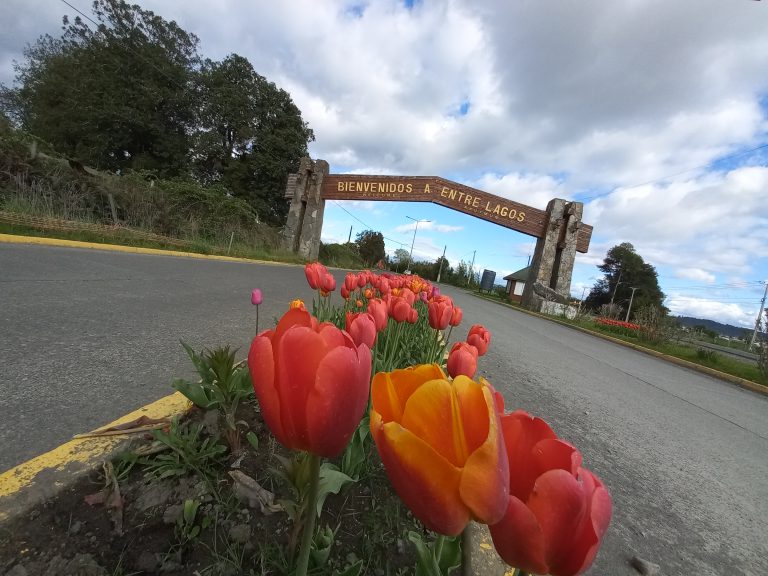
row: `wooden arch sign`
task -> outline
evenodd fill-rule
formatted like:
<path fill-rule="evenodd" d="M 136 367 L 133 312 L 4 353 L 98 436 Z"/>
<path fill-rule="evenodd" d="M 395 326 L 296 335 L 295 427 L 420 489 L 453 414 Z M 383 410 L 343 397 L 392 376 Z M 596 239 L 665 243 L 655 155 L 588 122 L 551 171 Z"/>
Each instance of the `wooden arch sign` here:
<path fill-rule="evenodd" d="M 354 200 L 432 202 L 537 238 L 537 242 L 528 282 L 523 295 L 523 304 L 539 310 L 546 299 L 567 302 L 576 250 L 585 254 L 588 250 L 593 228 L 580 222 L 584 204 L 557 199 L 550 200 L 546 211 L 519 203 L 439 177 L 329 174 L 328 162 L 305 158 L 301 160 L 299 172 L 289 177 L 285 195 L 292 201 L 284 231 L 284 247 L 312 261 L 318 257 L 325 200 Z"/>

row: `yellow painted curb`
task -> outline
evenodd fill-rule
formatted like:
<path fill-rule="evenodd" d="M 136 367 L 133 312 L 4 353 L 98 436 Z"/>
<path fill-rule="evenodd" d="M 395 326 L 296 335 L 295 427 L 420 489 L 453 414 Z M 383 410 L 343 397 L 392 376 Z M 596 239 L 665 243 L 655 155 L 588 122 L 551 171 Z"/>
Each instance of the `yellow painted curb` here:
<path fill-rule="evenodd" d="M 46 453 L 36 457 L 9 470 L 0 475 L 0 523 L 24 511 L 36 503 L 51 497 L 63 489 L 75 479 L 97 465 L 120 447 L 129 435 L 94 437 L 74 439 Z M 176 392 L 130 413 L 102 427 L 107 428 L 135 420 L 143 416 L 154 419 L 169 418 L 186 412 L 191 406 L 190 401 L 180 393 Z"/>
<path fill-rule="evenodd" d="M 468 293 L 488 301 L 503 305 L 517 311 L 544 319 L 579 331 L 638 351 L 670 362 L 732 383 L 760 394 L 768 395 L 768 387 L 755 382 L 722 372 L 712 368 L 669 355 L 629 342 L 562 321 L 556 318 L 504 303 L 495 301 L 473 292 Z"/>
<path fill-rule="evenodd" d="M 227 256 L 203 254 L 190 252 L 167 250 L 119 245 L 77 241 L 44 237 L 26 236 L 7 234 L 0 234 L 0 242 L 32 244 L 41 245 L 115 251 L 131 253 L 169 256 L 238 262 L 287 266 L 298 266 L 303 264 L 290 263 L 277 261 L 270 261 Z"/>

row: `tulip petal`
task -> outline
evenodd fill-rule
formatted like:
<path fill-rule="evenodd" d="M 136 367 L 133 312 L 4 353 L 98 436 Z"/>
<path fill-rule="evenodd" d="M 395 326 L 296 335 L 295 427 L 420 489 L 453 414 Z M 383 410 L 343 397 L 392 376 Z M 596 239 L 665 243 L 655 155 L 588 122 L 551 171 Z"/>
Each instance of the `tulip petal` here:
<path fill-rule="evenodd" d="M 574 446 L 560 439 L 546 439 L 538 442 L 533 446 L 532 455 L 540 470 L 562 469 L 568 471 L 575 477 L 582 463 L 582 455 Z"/>
<path fill-rule="evenodd" d="M 248 362 L 249 370 L 256 395 L 259 401 L 261 412 L 266 424 L 278 440 L 283 444 L 286 437 L 281 419 L 280 397 L 275 385 L 275 368 L 272 344 L 270 339 L 271 330 L 254 338 L 251 345 L 248 356 Z"/>
<path fill-rule="evenodd" d="M 545 471 L 536 481 L 528 501 L 527 506 L 536 517 L 542 530 L 549 573 L 566 576 L 566 569 L 573 550 L 575 536 L 579 527 L 587 514 L 587 498 L 582 485 L 571 473 L 561 469 Z"/>
<path fill-rule="evenodd" d="M 401 422 L 403 427 L 425 442 L 453 465 L 460 468 L 464 466 L 469 453 L 457 398 L 451 384 L 446 380 L 430 380 L 423 384 L 408 398 Z"/>
<path fill-rule="evenodd" d="M 571 551 L 569 561 L 563 565 L 562 569 L 565 574 L 579 574 L 587 569 L 592 563 L 598 552 L 602 538 L 608 527 L 612 513 L 612 503 L 610 495 L 598 478 L 587 469 L 579 469 L 579 479 L 582 480 L 585 492 L 591 496 L 588 506 L 588 513 L 574 536 L 574 540 Z"/>
<path fill-rule="evenodd" d="M 317 370 L 327 351 L 321 336 L 310 328 L 298 325 L 290 328 L 284 332 L 278 349 L 275 354 L 275 363 L 278 368 L 278 388 L 281 398 L 281 415 L 284 432 L 291 440 L 291 444 L 285 444 L 288 448 L 308 450 L 310 446 L 305 410 L 310 392 L 314 389 Z"/>
<path fill-rule="evenodd" d="M 447 378 L 437 364 L 422 365 L 390 372 L 380 372 L 374 376 L 371 389 L 372 404 L 381 416 L 384 422 L 401 421 L 407 400 L 420 385 L 427 381 L 435 379 L 443 379 Z"/>
<path fill-rule="evenodd" d="M 312 453 L 331 458 L 338 456 L 345 448 L 361 419 L 364 413 L 368 398 L 370 370 L 370 352 L 365 356 L 366 347 L 362 347 L 359 359 L 357 349 L 341 346 L 337 346 L 327 353 L 318 366 L 315 384 L 308 397 L 306 405 L 306 419 L 310 445 L 309 449 Z M 360 370 L 361 364 L 368 367 L 366 371 Z"/>
<path fill-rule="evenodd" d="M 459 495 L 460 471 L 423 441 L 395 422 L 384 423 L 380 415 L 373 409 L 371 415 L 371 431 L 384 466 L 396 492 L 413 513 L 427 528 L 446 535 L 457 535 L 464 529 L 470 518 L 470 512 L 462 502 Z"/>
<path fill-rule="evenodd" d="M 509 465 L 504 445 L 492 390 L 461 376 L 453 381 L 459 401 L 465 436 L 471 452 L 465 463 L 460 484 L 460 493 L 463 500 L 471 510 L 475 518 L 486 524 L 493 524 L 499 521 L 504 515 L 508 498 L 509 482 Z M 484 435 L 479 446 L 475 445 L 480 435 Z"/>
<path fill-rule="evenodd" d="M 501 416 L 502 429 L 509 462 L 513 464 L 510 468 L 510 494 L 515 496 L 521 500 L 526 501 L 531 490 L 541 471 L 531 454 L 534 445 L 545 439 L 555 439 L 556 435 L 545 421 L 539 418 L 535 418 L 521 410 Z"/>
<path fill-rule="evenodd" d="M 508 502 L 505 513 L 501 521 L 488 527 L 496 550 L 499 555 L 507 564 L 534 574 L 548 574 L 549 570 L 545 560 L 545 552 L 543 535 L 537 519 L 524 503 L 514 496 L 510 496 Z"/>

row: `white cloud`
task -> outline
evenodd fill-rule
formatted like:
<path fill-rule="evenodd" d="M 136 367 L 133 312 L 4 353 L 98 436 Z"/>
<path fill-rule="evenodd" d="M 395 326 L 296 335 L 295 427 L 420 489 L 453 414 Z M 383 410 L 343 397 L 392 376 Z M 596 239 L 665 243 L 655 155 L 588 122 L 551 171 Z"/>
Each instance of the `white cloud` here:
<path fill-rule="evenodd" d="M 753 325 L 756 318 L 739 305 L 734 303 L 726 303 L 709 300 L 705 298 L 698 298 L 682 296 L 678 296 L 669 299 L 665 304 L 675 316 L 679 315 L 700 318 L 716 319 L 721 322 L 738 326 L 749 327 Z"/>
<path fill-rule="evenodd" d="M 289 91 L 318 138 L 310 147 L 313 157 L 329 160 L 332 172 L 445 176 L 540 209 L 552 198 L 585 199 L 584 221 L 595 227 L 590 253 L 577 255 L 577 269 L 599 265 L 609 247 L 627 240 L 667 277 L 700 283 L 737 276 L 751 279 L 768 276 L 768 171 L 764 149 L 762 160 L 739 159 L 710 166 L 716 159 L 768 142 L 768 41 L 765 2 L 706 0 L 631 0 L 609 3 L 600 0 L 560 3 L 555 11 L 537 2 L 420 2 L 412 9 L 392 0 L 365 1 L 359 18 L 350 13 L 349 1 L 240 2 L 192 3 L 182 0 L 142 0 L 142 5 L 201 37 L 201 53 L 216 60 L 234 51 L 247 57 L 259 73 Z M 0 2 L 0 21 L 6 26 L 0 38 L 0 82 L 14 77 L 9 62 L 41 33 L 59 34 L 60 15 L 73 12 L 57 0 Z M 385 218 L 383 205 L 363 201 L 349 209 Z M 711 305 L 710 313 L 734 316 L 733 308 Z M 459 228 L 434 223 L 433 232 L 455 232 Z M 436 258 L 442 251 L 425 246 L 424 257 Z M 347 229 L 324 233 L 346 241 Z M 417 237 L 416 253 L 429 236 Z M 456 113 L 466 102 L 467 114 Z"/>
<path fill-rule="evenodd" d="M 715 275 L 698 268 L 681 268 L 676 273 L 676 277 L 682 279 L 695 280 L 705 282 L 710 284 L 715 282 L 716 278 Z"/>
<path fill-rule="evenodd" d="M 725 173 L 710 173 L 694 179 L 663 185 L 658 184 L 617 191 L 609 196 L 592 201 L 585 208 L 585 220 L 595 226 L 595 232 L 604 240 L 601 248 L 627 241 L 632 243 L 645 260 L 657 266 L 666 266 L 680 273 L 695 268 L 708 278 L 716 274 L 749 275 L 753 270 L 754 263 L 768 253 L 768 204 L 765 200 L 765 192 L 768 188 L 768 167 L 744 167 Z"/>
<path fill-rule="evenodd" d="M 425 231 L 431 231 L 445 233 L 455 232 L 463 230 L 463 226 L 440 224 L 433 221 L 420 221 L 418 225 L 418 230 Z M 416 228 L 416 222 L 405 224 L 395 228 L 394 231 L 398 233 L 413 232 Z"/>

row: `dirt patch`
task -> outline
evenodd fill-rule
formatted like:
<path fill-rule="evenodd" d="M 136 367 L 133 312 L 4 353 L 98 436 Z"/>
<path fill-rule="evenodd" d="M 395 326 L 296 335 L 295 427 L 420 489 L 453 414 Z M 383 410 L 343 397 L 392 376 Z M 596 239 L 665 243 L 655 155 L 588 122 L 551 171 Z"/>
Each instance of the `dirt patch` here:
<path fill-rule="evenodd" d="M 238 456 L 227 453 L 218 437 L 219 422 L 214 412 L 193 411 L 176 429 L 164 432 L 178 440 L 178 450 L 162 448 L 152 435 L 136 448 L 26 514 L 0 526 L 0 574 L 15 576 L 167 574 L 184 575 L 288 574 L 291 570 L 290 543 L 296 537 L 288 514 L 282 509 L 281 500 L 292 498 L 290 488 L 277 472 L 281 458 L 289 455 L 263 427 L 255 400 L 241 406 L 237 418 L 254 434 Z M 316 567 L 313 574 L 335 574 L 360 563 L 360 574 L 393 575 L 412 573 L 416 557 L 407 536 L 408 530 L 424 531 L 392 491 L 373 447 L 360 479 L 328 497 L 318 524 L 334 541 L 323 567 Z M 233 476 L 255 481 L 264 493 L 239 489 Z M 317 558 L 322 559 L 322 542 L 318 542 Z M 198 459 L 181 453 L 189 449 Z"/>

